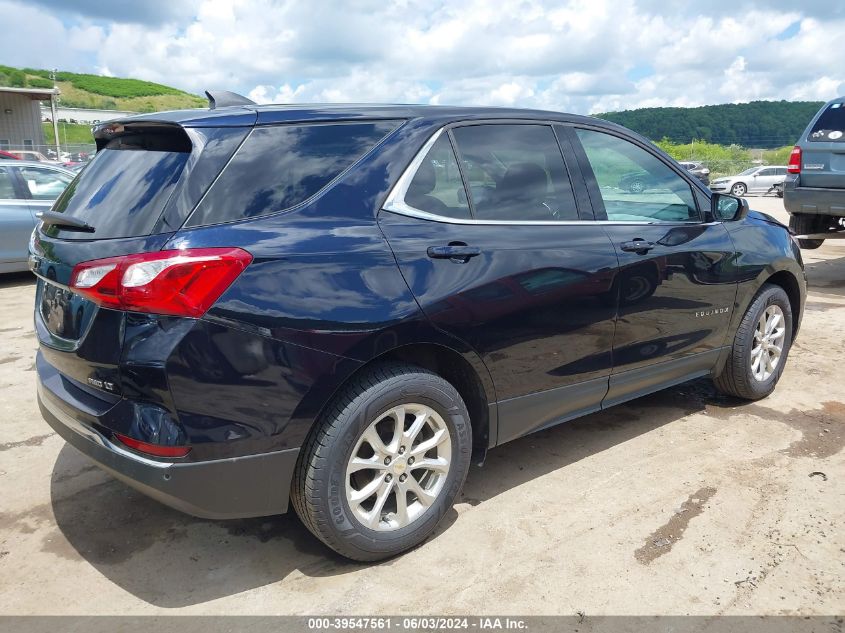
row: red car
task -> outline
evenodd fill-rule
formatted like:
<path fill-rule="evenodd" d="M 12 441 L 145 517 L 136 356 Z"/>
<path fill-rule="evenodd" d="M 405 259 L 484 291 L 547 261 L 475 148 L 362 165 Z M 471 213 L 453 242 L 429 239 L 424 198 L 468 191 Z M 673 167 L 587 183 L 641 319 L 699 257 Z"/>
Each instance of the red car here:
<path fill-rule="evenodd" d="M 4 160 L 8 159 L 15 160 L 19 160 L 19 157 L 13 154 L 6 151 L 0 150 L 0 160 Z"/>

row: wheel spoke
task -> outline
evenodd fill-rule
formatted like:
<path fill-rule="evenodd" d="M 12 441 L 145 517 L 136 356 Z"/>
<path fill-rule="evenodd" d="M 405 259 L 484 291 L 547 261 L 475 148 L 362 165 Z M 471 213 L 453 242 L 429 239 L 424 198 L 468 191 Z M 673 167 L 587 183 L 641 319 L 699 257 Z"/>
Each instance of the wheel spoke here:
<path fill-rule="evenodd" d="M 415 478 L 411 477 L 408 477 L 404 484 L 407 490 L 415 494 L 422 505 L 428 507 L 435 501 L 436 496 L 431 494 L 422 488 Z"/>
<path fill-rule="evenodd" d="M 362 488 L 358 490 L 352 489 L 349 501 L 358 505 L 362 502 L 369 498 L 378 490 L 384 482 L 384 475 L 379 475 Z"/>
<path fill-rule="evenodd" d="M 374 528 L 380 523 L 382 511 L 387 500 L 393 490 L 394 485 L 393 481 L 389 481 L 383 480 L 378 488 L 378 490 L 375 503 L 372 509 L 368 514 L 367 522 L 369 527 Z"/>
<path fill-rule="evenodd" d="M 369 444 L 376 454 L 381 457 L 387 456 L 389 453 L 388 449 L 376 431 L 375 425 L 371 425 L 365 432 L 362 437 L 363 441 Z"/>
<path fill-rule="evenodd" d="M 769 319 L 768 318 L 767 324 L 766 333 L 770 335 L 777 327 L 780 321 L 781 317 L 779 313 L 773 313 Z"/>
<path fill-rule="evenodd" d="M 774 367 L 772 355 L 767 352 L 765 355 L 766 373 L 769 374 L 773 373 L 775 367 Z"/>
<path fill-rule="evenodd" d="M 347 469 L 347 473 L 350 474 L 363 470 L 384 470 L 387 468 L 381 458 L 377 454 L 371 458 L 366 459 L 358 457 L 355 457 L 351 460 Z"/>
<path fill-rule="evenodd" d="M 407 501 L 407 489 L 400 484 L 397 486 L 396 493 L 396 520 L 400 526 L 406 525 L 409 521 Z"/>
<path fill-rule="evenodd" d="M 444 473 L 448 472 L 449 468 L 449 464 L 445 459 L 439 458 L 426 458 L 415 462 L 414 464 L 409 467 L 413 470 L 420 469 L 424 469 Z"/>
<path fill-rule="evenodd" d="M 438 429 L 431 438 L 423 442 L 422 442 L 412 449 L 411 454 L 415 458 L 423 455 L 443 442 L 448 436 L 446 429 Z"/>
<path fill-rule="evenodd" d="M 393 434 L 390 442 L 388 445 L 388 449 L 392 452 L 396 452 L 398 449 L 401 443 L 404 431 L 404 423 L 406 414 L 405 407 L 399 406 L 390 411 L 388 415 L 392 417 L 394 421 Z"/>
<path fill-rule="evenodd" d="M 428 420 L 428 415 L 427 411 L 416 412 L 416 415 L 414 421 L 408 430 L 404 434 L 404 438 L 405 442 L 408 446 L 412 446 L 418 435 Z"/>

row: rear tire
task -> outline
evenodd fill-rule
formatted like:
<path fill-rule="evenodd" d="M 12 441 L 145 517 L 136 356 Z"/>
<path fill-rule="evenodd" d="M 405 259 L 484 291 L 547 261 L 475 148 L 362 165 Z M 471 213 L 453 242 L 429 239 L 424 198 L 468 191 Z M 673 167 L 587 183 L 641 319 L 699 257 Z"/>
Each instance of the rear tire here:
<path fill-rule="evenodd" d="M 355 378 L 333 402 L 310 435 L 301 452 L 292 484 L 291 497 L 293 506 L 306 527 L 328 546 L 343 556 L 358 561 L 375 561 L 393 556 L 424 542 L 449 509 L 464 483 L 471 459 L 472 434 L 467 409 L 456 389 L 440 376 L 416 366 L 402 363 L 390 363 L 371 368 Z"/>
<path fill-rule="evenodd" d="M 725 394 L 749 400 L 757 400 L 768 396 L 774 389 L 783 371 L 791 345 L 793 317 L 788 296 L 780 286 L 765 284 L 751 302 L 736 332 L 729 357 L 720 375 L 714 378 L 715 385 L 719 391 Z M 767 326 L 778 313 L 782 319 L 770 332 L 766 332 Z M 766 369 L 765 358 L 770 359 L 769 365 L 770 371 Z M 776 360 L 772 361 L 777 349 L 779 350 Z"/>
<path fill-rule="evenodd" d="M 828 219 L 824 216 L 800 214 L 790 214 L 789 228 L 797 235 L 818 233 L 826 231 L 829 226 Z M 823 243 L 824 239 L 799 239 L 798 241 L 800 248 L 810 250 L 819 248 Z"/>

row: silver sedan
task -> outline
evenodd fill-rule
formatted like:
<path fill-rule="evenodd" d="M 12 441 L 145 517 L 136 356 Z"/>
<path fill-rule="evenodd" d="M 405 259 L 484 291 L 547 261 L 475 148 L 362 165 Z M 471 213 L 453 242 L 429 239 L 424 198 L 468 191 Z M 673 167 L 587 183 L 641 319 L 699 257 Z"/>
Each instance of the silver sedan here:
<path fill-rule="evenodd" d="M 4 273 L 27 270 L 28 246 L 31 234 L 37 222 L 35 214 L 41 211 L 49 210 L 55 200 L 75 177 L 74 173 L 64 168 L 31 161 L 9 160 L 0 163 L 0 273 Z"/>
<path fill-rule="evenodd" d="M 726 192 L 736 196 L 743 196 L 749 193 L 768 193 L 774 185 L 784 182 L 787 172 L 787 166 L 763 166 L 750 168 L 734 176 L 717 178 L 711 181 L 710 190 L 722 193 Z"/>

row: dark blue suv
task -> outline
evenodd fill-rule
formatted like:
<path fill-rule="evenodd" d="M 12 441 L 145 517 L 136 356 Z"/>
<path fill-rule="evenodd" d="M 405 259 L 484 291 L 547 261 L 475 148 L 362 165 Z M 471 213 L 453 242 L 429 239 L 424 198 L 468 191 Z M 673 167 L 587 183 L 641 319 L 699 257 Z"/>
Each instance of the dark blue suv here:
<path fill-rule="evenodd" d="M 290 500 L 306 526 L 331 548 L 352 559 L 376 561 L 424 541 L 454 502 L 471 463 L 482 463 L 487 450 L 523 435 L 697 377 L 711 375 L 722 392 L 752 400 L 774 390 L 798 328 L 807 289 L 799 250 L 785 227 L 732 196 L 712 194 L 683 168 L 642 138 L 618 126 L 591 118 L 526 110 L 407 106 L 259 106 L 225 95 L 213 108 L 136 116 L 96 127 L 97 155 L 42 218 L 31 240 L 31 268 L 38 277 L 36 307 L 38 397 L 44 418 L 60 435 L 116 477 L 166 504 L 201 517 L 228 518 L 283 514 Z M 636 193 L 618 186 L 621 176 L 647 172 L 649 185 Z"/>

